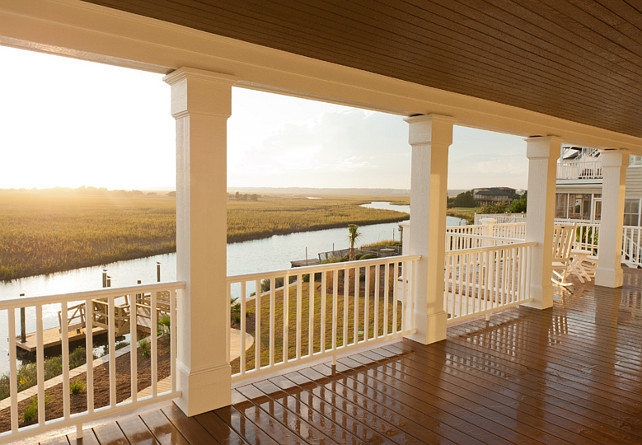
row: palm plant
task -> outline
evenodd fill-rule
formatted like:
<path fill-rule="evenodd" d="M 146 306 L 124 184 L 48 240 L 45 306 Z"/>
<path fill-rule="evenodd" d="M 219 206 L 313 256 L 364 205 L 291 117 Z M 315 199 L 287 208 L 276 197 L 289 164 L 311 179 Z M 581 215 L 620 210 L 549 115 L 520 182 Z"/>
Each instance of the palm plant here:
<path fill-rule="evenodd" d="M 348 227 L 349 231 L 349 239 L 350 243 L 349 256 L 349 261 L 354 261 L 355 259 L 355 253 L 354 246 L 356 241 L 359 237 L 361 235 L 358 231 L 358 225 L 354 224 L 350 224 Z"/>

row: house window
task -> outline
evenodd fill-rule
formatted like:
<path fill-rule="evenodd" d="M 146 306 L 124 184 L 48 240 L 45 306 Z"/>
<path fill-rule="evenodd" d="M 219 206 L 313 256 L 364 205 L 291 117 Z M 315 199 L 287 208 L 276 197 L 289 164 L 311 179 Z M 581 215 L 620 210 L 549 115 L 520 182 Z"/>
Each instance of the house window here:
<path fill-rule="evenodd" d="M 642 167 L 642 156 L 636 155 L 631 155 L 630 158 L 629 162 L 629 166 L 634 167 Z"/>
<path fill-rule="evenodd" d="M 624 207 L 624 226 L 640 226 L 640 199 L 626 199 Z"/>
<path fill-rule="evenodd" d="M 573 219 L 578 219 L 589 220 L 591 216 L 591 204 L 592 198 L 591 194 L 569 194 L 568 207 L 568 218 Z"/>

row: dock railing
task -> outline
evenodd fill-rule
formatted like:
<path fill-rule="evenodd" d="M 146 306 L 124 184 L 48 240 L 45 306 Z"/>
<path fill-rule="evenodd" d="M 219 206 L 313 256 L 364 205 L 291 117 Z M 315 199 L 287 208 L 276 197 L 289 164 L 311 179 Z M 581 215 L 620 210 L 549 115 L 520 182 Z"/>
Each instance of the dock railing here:
<path fill-rule="evenodd" d="M 251 274 L 228 277 L 228 292 L 230 299 L 235 298 L 236 326 L 240 331 L 240 345 L 248 345 L 248 335 L 253 335 L 252 347 L 241 346 L 240 357 L 232 362 L 232 381 L 237 382 L 274 372 L 282 372 L 286 369 L 319 359 L 332 356 L 335 362 L 338 355 L 378 343 L 414 333 L 415 275 L 419 256 L 396 256 L 369 260 L 336 263 L 263 273 Z"/>
<path fill-rule="evenodd" d="M 176 302 L 185 285 L 182 281 L 120 288 L 111 288 L 94 291 L 15 299 L 0 301 L 0 318 L 8 323 L 9 361 L 9 384 L 10 430 L 0 433 L 0 443 L 6 443 L 51 430 L 76 425 L 78 435 L 82 437 L 82 423 L 113 415 L 121 411 L 175 398 L 180 395 L 176 387 L 176 374 L 175 369 L 177 345 L 176 324 Z M 85 349 L 84 368 L 77 368 L 70 378 L 69 330 L 54 328 L 48 330 L 60 336 L 61 359 L 60 363 L 62 379 L 53 383 L 45 378 L 52 372 L 49 368 L 50 359 L 45 360 L 45 328 L 43 324 L 43 314 L 60 315 L 61 326 L 67 326 L 68 308 L 78 304 L 84 304 L 85 321 L 84 338 L 81 342 Z M 124 356 L 116 358 L 116 340 L 115 307 L 126 299 L 128 303 L 128 314 L 136 314 L 136 294 L 150 294 L 150 308 L 152 316 L 151 331 L 145 350 L 139 345 L 137 333 L 137 317 L 128 317 L 129 329 L 131 337 L 128 363 L 123 364 Z M 29 312 L 34 313 L 36 350 L 35 374 L 23 372 L 26 368 L 18 366 L 17 347 L 16 319 L 20 308 L 26 308 Z M 105 303 L 108 323 L 106 353 L 102 367 L 94 368 L 94 303 L 98 300 Z M 162 332 L 166 337 L 159 337 L 156 308 L 160 294 L 169 295 L 170 316 L 168 332 Z M 72 379 L 83 379 L 85 394 L 72 394 Z M 57 392 L 62 395 L 62 408 L 48 405 Z M 106 381 L 108 389 L 108 401 L 97 399 L 101 392 L 94 392 L 98 385 L 103 392 Z M 128 375 L 129 391 L 122 392 L 122 374 Z M 22 391 L 33 382 L 36 388 L 28 397 Z M 94 376 L 94 372 L 107 373 L 105 377 Z M 159 364 L 163 365 L 164 375 L 159 371 Z M 18 381 L 33 378 L 34 382 Z M 72 409 L 72 396 L 75 406 L 80 408 Z M 159 380 L 165 384 L 159 388 Z M 140 393 L 146 385 L 145 394 Z M 145 359 L 138 359 L 139 353 Z"/>

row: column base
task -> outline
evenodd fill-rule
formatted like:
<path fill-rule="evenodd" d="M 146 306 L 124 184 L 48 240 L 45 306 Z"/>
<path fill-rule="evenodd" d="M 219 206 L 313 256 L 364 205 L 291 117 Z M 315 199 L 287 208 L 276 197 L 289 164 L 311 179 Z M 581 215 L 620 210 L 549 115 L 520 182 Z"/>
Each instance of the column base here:
<path fill-rule="evenodd" d="M 187 416 L 192 416 L 215 409 L 226 406 L 231 405 L 231 366 L 227 364 L 199 371 L 192 371 L 181 362 L 177 360 L 177 387 L 181 392 L 181 397 L 175 401 L 176 403 Z"/>
<path fill-rule="evenodd" d="M 446 331 L 447 325 L 447 316 L 446 312 L 442 311 L 434 314 L 426 314 L 425 323 L 416 322 L 417 332 L 406 337 L 412 340 L 426 345 L 446 339 L 447 335 Z"/>
<path fill-rule="evenodd" d="M 532 301 L 522 304 L 521 306 L 529 307 L 537 309 L 545 309 L 549 308 L 553 306 L 553 286 L 549 282 L 549 284 L 542 286 L 531 285 L 530 294 Z"/>
<path fill-rule="evenodd" d="M 622 287 L 623 283 L 623 270 L 621 266 L 615 269 L 599 268 L 599 265 L 595 275 L 595 285 L 611 288 L 617 288 Z"/>

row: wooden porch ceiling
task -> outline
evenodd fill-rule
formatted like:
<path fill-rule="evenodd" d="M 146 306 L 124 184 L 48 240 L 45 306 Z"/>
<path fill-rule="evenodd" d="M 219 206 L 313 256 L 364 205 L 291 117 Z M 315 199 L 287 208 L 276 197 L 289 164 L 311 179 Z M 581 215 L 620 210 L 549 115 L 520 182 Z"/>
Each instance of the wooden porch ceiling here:
<path fill-rule="evenodd" d="M 317 2 L 306 0 L 293 2 L 288 0 L 219 2 L 199 0 L 85 0 L 93 3 L 257 44 L 445 90 L 490 100 L 642 138 L 642 1 L 602 0 L 591 2 L 546 0 L 438 0 L 378 1 L 366 0 Z"/>
<path fill-rule="evenodd" d="M 84 444 L 149 443 L 203 444 L 208 443 L 293 443 L 473 443 L 642 444 L 642 271 L 626 269 L 624 288 L 613 290 L 588 284 L 575 286 L 575 294 L 543 311 L 527 308 L 515 308 L 493 316 L 488 324 L 483 318 L 449 329 L 447 340 L 426 347 L 406 340 L 340 360 L 335 373 L 326 363 L 239 388 L 233 392 L 234 406 L 187 418 L 173 404 L 128 416 L 85 431 Z M 76 443 L 71 434 L 45 442 L 49 444 Z"/>

